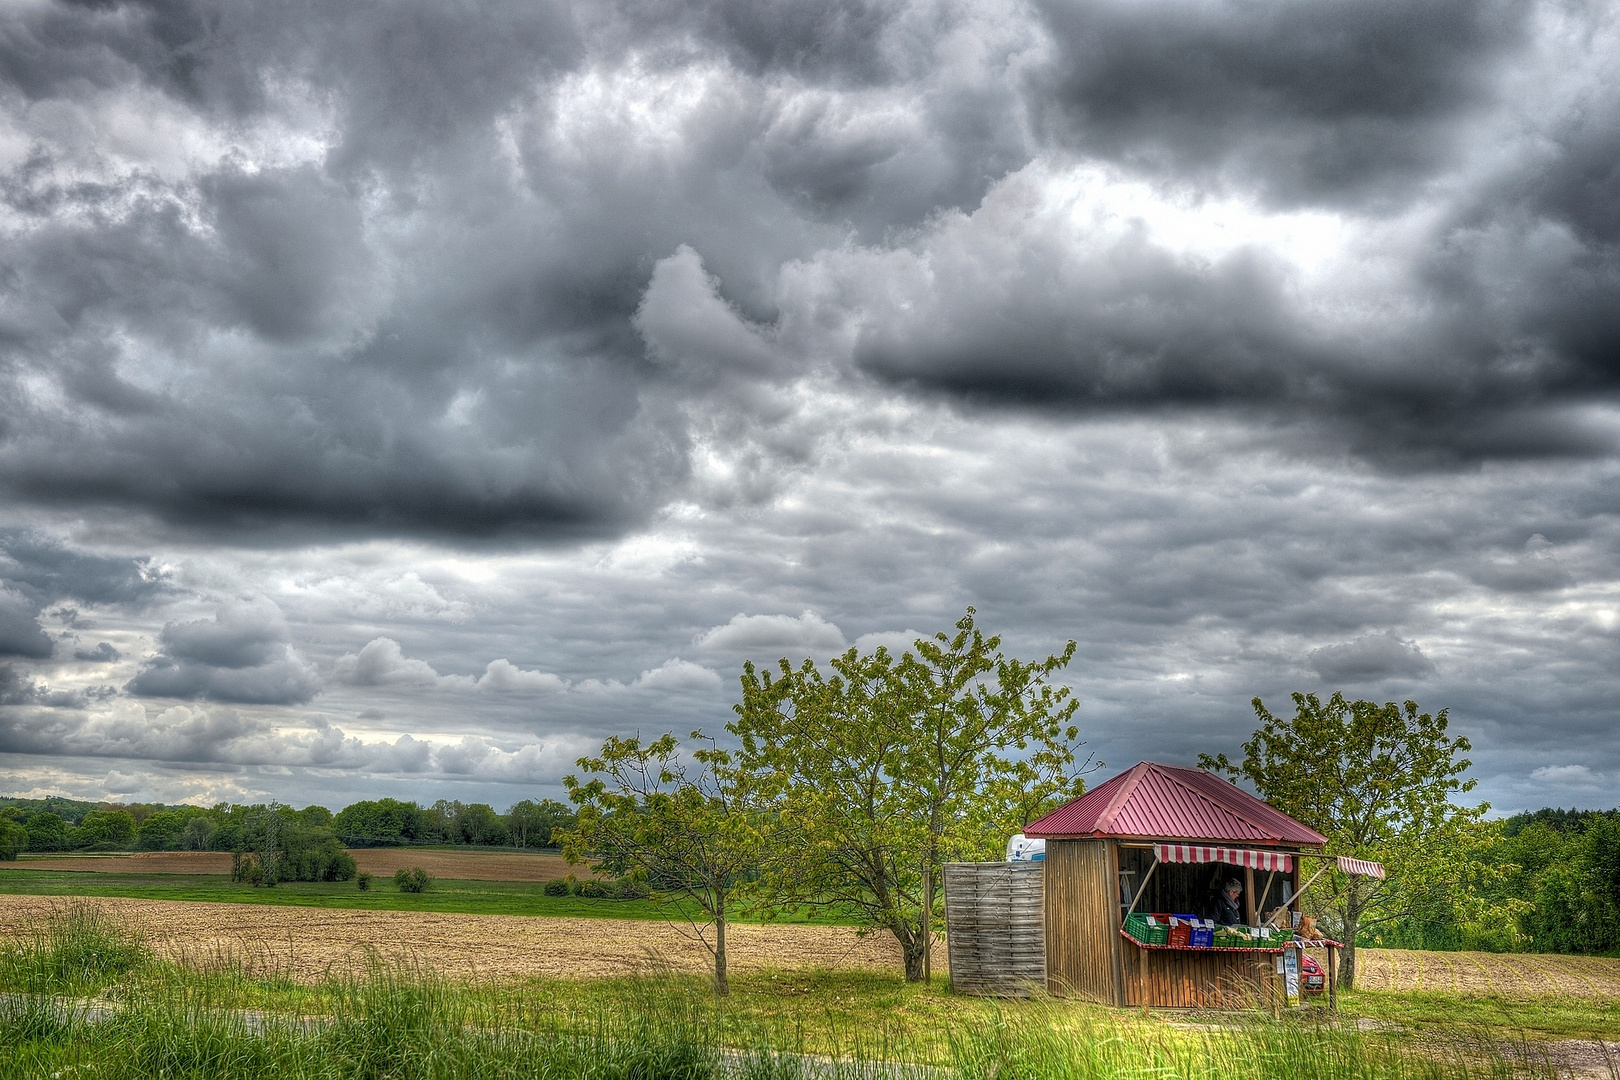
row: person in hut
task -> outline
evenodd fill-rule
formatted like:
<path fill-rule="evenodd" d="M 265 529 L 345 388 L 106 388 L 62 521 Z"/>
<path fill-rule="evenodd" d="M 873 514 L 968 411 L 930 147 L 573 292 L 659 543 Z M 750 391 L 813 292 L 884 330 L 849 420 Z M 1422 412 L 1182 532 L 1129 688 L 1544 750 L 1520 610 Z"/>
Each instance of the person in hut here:
<path fill-rule="evenodd" d="M 1229 926 L 1239 925 L 1244 922 L 1242 908 L 1240 902 L 1243 886 L 1237 878 L 1228 878 L 1217 896 L 1214 920 L 1218 925 Z"/>

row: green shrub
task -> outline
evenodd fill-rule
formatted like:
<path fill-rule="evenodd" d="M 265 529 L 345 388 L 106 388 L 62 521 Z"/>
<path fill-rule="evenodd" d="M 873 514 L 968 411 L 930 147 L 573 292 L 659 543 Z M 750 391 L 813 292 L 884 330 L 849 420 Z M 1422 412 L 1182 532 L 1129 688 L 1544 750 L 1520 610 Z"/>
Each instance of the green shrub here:
<path fill-rule="evenodd" d="M 357 887 L 359 891 L 370 891 L 373 879 L 373 877 L 369 872 L 359 871 L 356 878 Z"/>
<path fill-rule="evenodd" d="M 422 867 L 413 867 L 408 870 L 404 868 L 399 868 L 394 875 L 394 882 L 396 887 L 400 892 L 411 893 L 423 893 L 431 887 L 433 879 Z"/>
<path fill-rule="evenodd" d="M 651 894 L 650 890 L 645 884 L 630 877 L 625 877 L 613 882 L 611 888 L 611 895 L 614 899 L 625 900 L 636 900 L 649 898 Z"/>
<path fill-rule="evenodd" d="M 570 895 L 570 882 L 560 879 L 547 882 L 542 889 L 545 896 L 552 897 L 561 897 Z"/>
<path fill-rule="evenodd" d="M 610 894 L 609 886 L 595 879 L 589 879 L 579 884 L 578 895 L 582 897 L 594 899 L 607 898 Z"/>

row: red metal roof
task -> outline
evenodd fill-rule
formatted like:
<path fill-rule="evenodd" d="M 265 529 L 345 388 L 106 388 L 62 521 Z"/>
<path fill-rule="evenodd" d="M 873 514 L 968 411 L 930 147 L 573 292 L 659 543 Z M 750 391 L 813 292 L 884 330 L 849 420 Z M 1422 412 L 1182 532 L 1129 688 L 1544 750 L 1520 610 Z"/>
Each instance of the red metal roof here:
<path fill-rule="evenodd" d="M 1202 770 L 1143 762 L 1028 825 L 1024 834 L 1035 839 L 1101 837 L 1319 847 L 1328 839 L 1230 783 Z"/>

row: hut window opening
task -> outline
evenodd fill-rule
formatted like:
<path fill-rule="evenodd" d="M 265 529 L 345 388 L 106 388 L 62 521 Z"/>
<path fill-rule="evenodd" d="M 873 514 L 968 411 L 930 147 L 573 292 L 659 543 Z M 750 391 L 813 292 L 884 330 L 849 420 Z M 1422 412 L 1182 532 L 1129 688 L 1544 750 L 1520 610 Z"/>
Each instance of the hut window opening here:
<path fill-rule="evenodd" d="M 1122 847 L 1120 851 L 1120 910 L 1121 918 L 1145 879 L 1146 886 L 1135 906 L 1137 912 L 1193 915 L 1202 918 L 1213 918 L 1216 913 L 1216 897 L 1223 884 L 1231 878 L 1245 883 L 1245 899 L 1248 899 L 1248 873 L 1244 867 L 1223 863 L 1160 863 L 1150 878 L 1146 875 L 1156 859 L 1152 850 Z M 1268 914 L 1277 908 L 1289 906 L 1292 879 L 1290 874 L 1253 871 L 1254 912 Z"/>

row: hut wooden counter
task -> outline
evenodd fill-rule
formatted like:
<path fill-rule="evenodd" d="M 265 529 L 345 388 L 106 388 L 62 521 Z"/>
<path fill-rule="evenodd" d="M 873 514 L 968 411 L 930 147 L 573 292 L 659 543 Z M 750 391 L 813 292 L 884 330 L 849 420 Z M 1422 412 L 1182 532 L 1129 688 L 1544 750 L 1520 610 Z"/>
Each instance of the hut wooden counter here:
<path fill-rule="evenodd" d="M 1230 783 L 1201 770 L 1143 762 L 1026 827 L 1025 836 L 1045 840 L 1044 879 L 1045 973 L 1049 992 L 1120 1006 L 1221 1007 L 1254 1003 L 1257 993 L 1269 993 L 1279 949 L 1260 951 L 1215 948 L 1169 949 L 1142 947 L 1122 933 L 1126 911 L 1204 915 L 1218 886 L 1233 876 L 1244 884 L 1245 923 L 1252 926 L 1277 908 L 1297 910 L 1301 855 L 1320 857 L 1326 838 Z"/>

